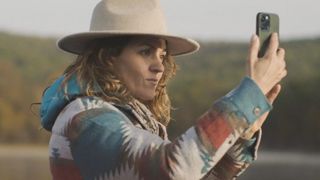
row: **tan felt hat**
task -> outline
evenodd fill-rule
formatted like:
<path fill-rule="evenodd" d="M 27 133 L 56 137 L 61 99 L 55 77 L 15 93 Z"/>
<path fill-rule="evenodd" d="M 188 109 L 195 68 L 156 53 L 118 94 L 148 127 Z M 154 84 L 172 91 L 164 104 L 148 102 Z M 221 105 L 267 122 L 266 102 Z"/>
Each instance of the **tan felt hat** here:
<path fill-rule="evenodd" d="M 197 42 L 191 39 L 168 34 L 167 32 L 165 20 L 163 13 L 161 9 L 159 0 L 103 0 L 97 4 L 93 12 L 89 32 L 83 32 L 69 35 L 59 39 L 57 43 L 58 47 L 65 51 L 76 54 L 81 54 L 89 43 L 94 40 L 107 37 L 129 35 L 153 36 L 158 37 L 167 41 L 168 49 L 169 53 L 173 56 L 192 53 L 198 50 L 200 46 Z"/>

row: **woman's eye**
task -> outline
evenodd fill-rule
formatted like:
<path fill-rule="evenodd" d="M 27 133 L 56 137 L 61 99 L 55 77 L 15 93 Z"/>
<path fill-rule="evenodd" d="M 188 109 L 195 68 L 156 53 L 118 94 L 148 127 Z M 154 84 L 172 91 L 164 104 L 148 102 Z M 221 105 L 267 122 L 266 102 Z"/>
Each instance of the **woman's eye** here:
<path fill-rule="evenodd" d="M 149 56 L 151 54 L 151 50 L 149 49 L 144 49 L 140 51 L 140 55 L 141 54 L 145 56 Z"/>
<path fill-rule="evenodd" d="M 160 55 L 161 60 L 164 61 L 166 57 L 166 55 Z"/>

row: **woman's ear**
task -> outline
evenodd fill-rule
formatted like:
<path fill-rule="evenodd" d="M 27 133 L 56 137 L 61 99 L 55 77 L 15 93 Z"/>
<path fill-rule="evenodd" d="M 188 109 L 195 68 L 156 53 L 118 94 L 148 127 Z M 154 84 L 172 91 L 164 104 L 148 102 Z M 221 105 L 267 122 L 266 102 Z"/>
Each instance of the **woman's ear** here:
<path fill-rule="evenodd" d="M 117 61 L 117 57 L 115 56 L 110 56 L 109 59 L 113 64 Z"/>

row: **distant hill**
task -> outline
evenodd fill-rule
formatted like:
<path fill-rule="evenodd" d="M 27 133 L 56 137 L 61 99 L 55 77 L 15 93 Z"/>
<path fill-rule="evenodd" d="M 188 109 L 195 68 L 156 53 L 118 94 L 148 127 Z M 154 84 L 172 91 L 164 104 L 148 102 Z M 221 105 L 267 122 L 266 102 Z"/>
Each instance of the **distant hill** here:
<path fill-rule="evenodd" d="M 49 134 L 44 130 L 40 131 L 39 118 L 32 114 L 29 109 L 31 103 L 40 101 L 42 92 L 55 78 L 61 74 L 66 66 L 71 62 L 74 57 L 58 50 L 55 46 L 56 39 L 47 39 L 10 34 L 5 32 L 0 32 L 0 142 L 14 142 L 18 143 L 25 142 L 46 142 Z M 267 148 L 320 150 L 320 110 L 320 96 L 317 92 L 320 88 L 320 38 L 289 41 L 280 43 L 286 50 L 287 67 L 289 73 L 287 78 L 282 82 L 283 90 L 272 111 L 270 119 L 263 128 L 264 132 L 263 147 Z M 194 55 L 177 57 L 176 60 L 180 68 L 175 78 L 169 85 L 169 89 L 175 109 L 173 113 L 173 120 L 169 127 L 169 132 L 172 138 L 183 132 L 217 99 L 236 86 L 245 74 L 245 67 L 248 43 L 200 42 L 201 50 Z M 37 106 L 34 106 L 34 111 L 37 111 Z"/>
<path fill-rule="evenodd" d="M 61 73 L 63 69 L 71 60 L 69 55 L 59 52 L 55 46 L 55 39 L 46 39 L 35 37 L 28 37 L 1 32 L 0 35 L 0 142 L 23 142 L 44 141 L 43 133 L 39 131 L 40 126 L 38 117 L 32 115 L 29 108 L 31 103 L 39 102 L 43 89 Z"/>

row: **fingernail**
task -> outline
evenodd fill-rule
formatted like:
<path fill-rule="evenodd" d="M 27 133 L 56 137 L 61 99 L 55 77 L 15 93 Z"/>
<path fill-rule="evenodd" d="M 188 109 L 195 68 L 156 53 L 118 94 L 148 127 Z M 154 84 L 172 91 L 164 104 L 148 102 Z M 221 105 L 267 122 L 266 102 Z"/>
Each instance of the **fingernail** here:
<path fill-rule="evenodd" d="M 254 33 L 251 37 L 251 42 L 255 41 L 257 39 L 257 35 L 255 34 Z"/>

